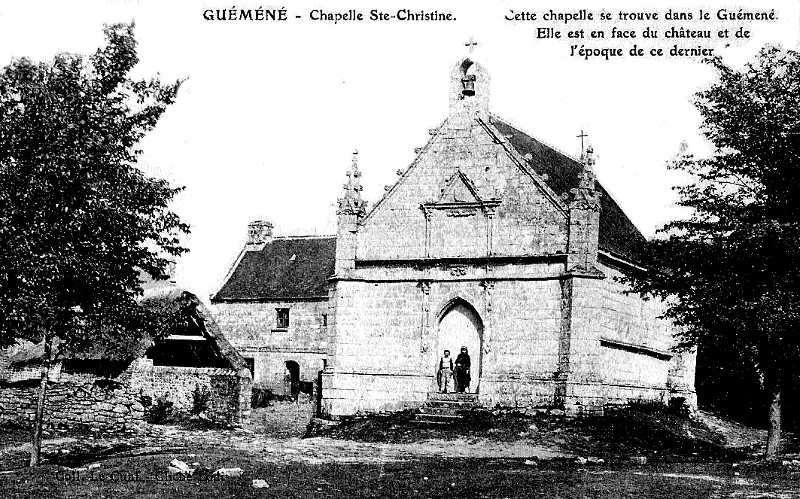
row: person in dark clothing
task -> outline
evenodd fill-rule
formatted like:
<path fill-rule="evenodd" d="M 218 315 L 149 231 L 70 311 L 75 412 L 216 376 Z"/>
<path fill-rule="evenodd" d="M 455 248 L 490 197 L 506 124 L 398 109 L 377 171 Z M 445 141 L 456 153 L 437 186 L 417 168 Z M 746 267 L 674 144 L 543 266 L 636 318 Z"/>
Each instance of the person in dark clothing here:
<path fill-rule="evenodd" d="M 456 390 L 459 392 L 465 392 L 469 386 L 471 381 L 471 377 L 470 373 L 471 363 L 470 357 L 466 346 L 462 346 L 461 351 L 457 357 L 455 363 L 455 380 Z"/>

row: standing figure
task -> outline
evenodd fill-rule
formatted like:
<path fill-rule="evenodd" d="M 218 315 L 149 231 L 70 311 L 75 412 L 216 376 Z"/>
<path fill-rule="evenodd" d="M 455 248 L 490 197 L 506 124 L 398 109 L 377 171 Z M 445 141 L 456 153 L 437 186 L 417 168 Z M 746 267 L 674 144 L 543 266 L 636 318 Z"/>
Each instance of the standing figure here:
<path fill-rule="evenodd" d="M 292 395 L 292 378 L 290 370 L 286 367 L 283 379 L 283 391 L 284 399 L 289 400 Z"/>
<path fill-rule="evenodd" d="M 466 346 L 462 346 L 460 354 L 457 357 L 455 363 L 455 373 L 456 391 L 463 393 L 469 387 L 471 380 L 470 372 L 471 362 L 469 354 Z"/>
<path fill-rule="evenodd" d="M 438 367 L 437 379 L 440 393 L 447 393 L 451 385 L 453 377 L 453 361 L 450 355 L 450 350 L 444 350 L 443 355 L 440 359 Z"/>

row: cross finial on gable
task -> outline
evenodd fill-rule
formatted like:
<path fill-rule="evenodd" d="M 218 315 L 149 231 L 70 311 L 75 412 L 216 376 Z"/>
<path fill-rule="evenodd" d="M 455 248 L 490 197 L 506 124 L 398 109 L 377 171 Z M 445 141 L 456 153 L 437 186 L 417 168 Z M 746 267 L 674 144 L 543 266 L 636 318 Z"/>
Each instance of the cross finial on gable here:
<path fill-rule="evenodd" d="M 467 48 L 468 46 L 469 53 L 473 52 L 475 46 L 477 46 L 478 42 L 476 41 L 475 40 L 473 36 L 470 36 L 469 40 L 464 44 Z"/>
<path fill-rule="evenodd" d="M 584 139 L 589 135 L 585 133 L 583 129 L 581 129 L 580 134 L 575 137 L 580 138 L 581 142 L 581 158 L 584 158 L 585 152 L 585 148 Z"/>

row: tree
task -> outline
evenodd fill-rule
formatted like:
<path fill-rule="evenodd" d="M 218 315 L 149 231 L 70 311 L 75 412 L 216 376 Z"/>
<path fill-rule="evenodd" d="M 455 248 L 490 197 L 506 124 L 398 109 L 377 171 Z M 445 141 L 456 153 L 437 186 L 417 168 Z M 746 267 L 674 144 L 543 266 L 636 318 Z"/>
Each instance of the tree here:
<path fill-rule="evenodd" d="M 30 465 L 39 464 L 41 426 L 50 364 L 65 350 L 83 351 L 101 343 L 113 351 L 114 346 L 143 335 L 150 316 L 136 301 L 141 291 L 140 270 L 161 279 L 170 261 L 185 251 L 178 239 L 189 230 L 167 206 L 177 192 L 164 181 L 146 177 L 136 166 L 139 140 L 154 127 L 167 106 L 173 102 L 181 82 L 162 84 L 157 77 L 147 80 L 133 80 L 127 75 L 138 61 L 132 23 L 105 26 L 106 45 L 88 57 L 61 53 L 50 62 L 34 62 L 23 57 L 0 70 L 0 347 L 8 347 L 20 339 L 43 344 L 45 349 Z"/>
<path fill-rule="evenodd" d="M 697 94 L 695 103 L 703 119 L 702 132 L 715 148 L 713 156 L 699 159 L 687 154 L 676 161 L 672 166 L 690 173 L 694 182 L 678 189 L 681 206 L 691 209 L 690 217 L 669 223 L 659 230 L 665 237 L 651 242 L 644 254 L 649 271 L 634 277 L 633 286 L 635 290 L 663 297 L 669 306 L 666 313 L 682 330 L 679 336 L 683 345 L 699 345 L 716 352 L 723 343 L 737 345 L 738 363 L 753 366 L 769 398 L 769 427 L 766 458 L 775 459 L 780 443 L 781 397 L 792 379 L 794 366 L 800 359 L 799 311 L 800 273 L 800 96 L 800 60 L 797 52 L 768 46 L 740 70 L 731 69 L 719 57 L 708 61 L 716 70 L 719 81 Z"/>

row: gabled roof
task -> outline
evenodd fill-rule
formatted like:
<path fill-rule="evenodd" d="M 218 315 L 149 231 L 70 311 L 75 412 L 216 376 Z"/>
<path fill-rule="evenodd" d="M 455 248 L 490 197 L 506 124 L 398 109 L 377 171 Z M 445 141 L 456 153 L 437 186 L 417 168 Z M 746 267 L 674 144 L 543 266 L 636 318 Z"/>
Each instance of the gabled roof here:
<path fill-rule="evenodd" d="M 212 302 L 237 301 L 245 301 L 318 298 L 327 296 L 327 280 L 335 271 L 335 236 L 325 237 L 297 237 L 277 238 L 265 244 L 262 249 L 245 251 L 227 280 L 212 298 Z"/>
<path fill-rule="evenodd" d="M 512 146 L 522 156 L 530 155 L 529 165 L 538 174 L 544 177 L 547 184 L 558 196 L 568 195 L 572 189 L 578 186 L 582 165 L 575 160 L 530 136 L 497 118 L 492 116 L 491 124 L 507 137 Z M 601 194 L 601 208 L 599 226 L 599 249 L 631 261 L 636 262 L 645 238 L 604 188 L 598 182 L 597 187 Z"/>

